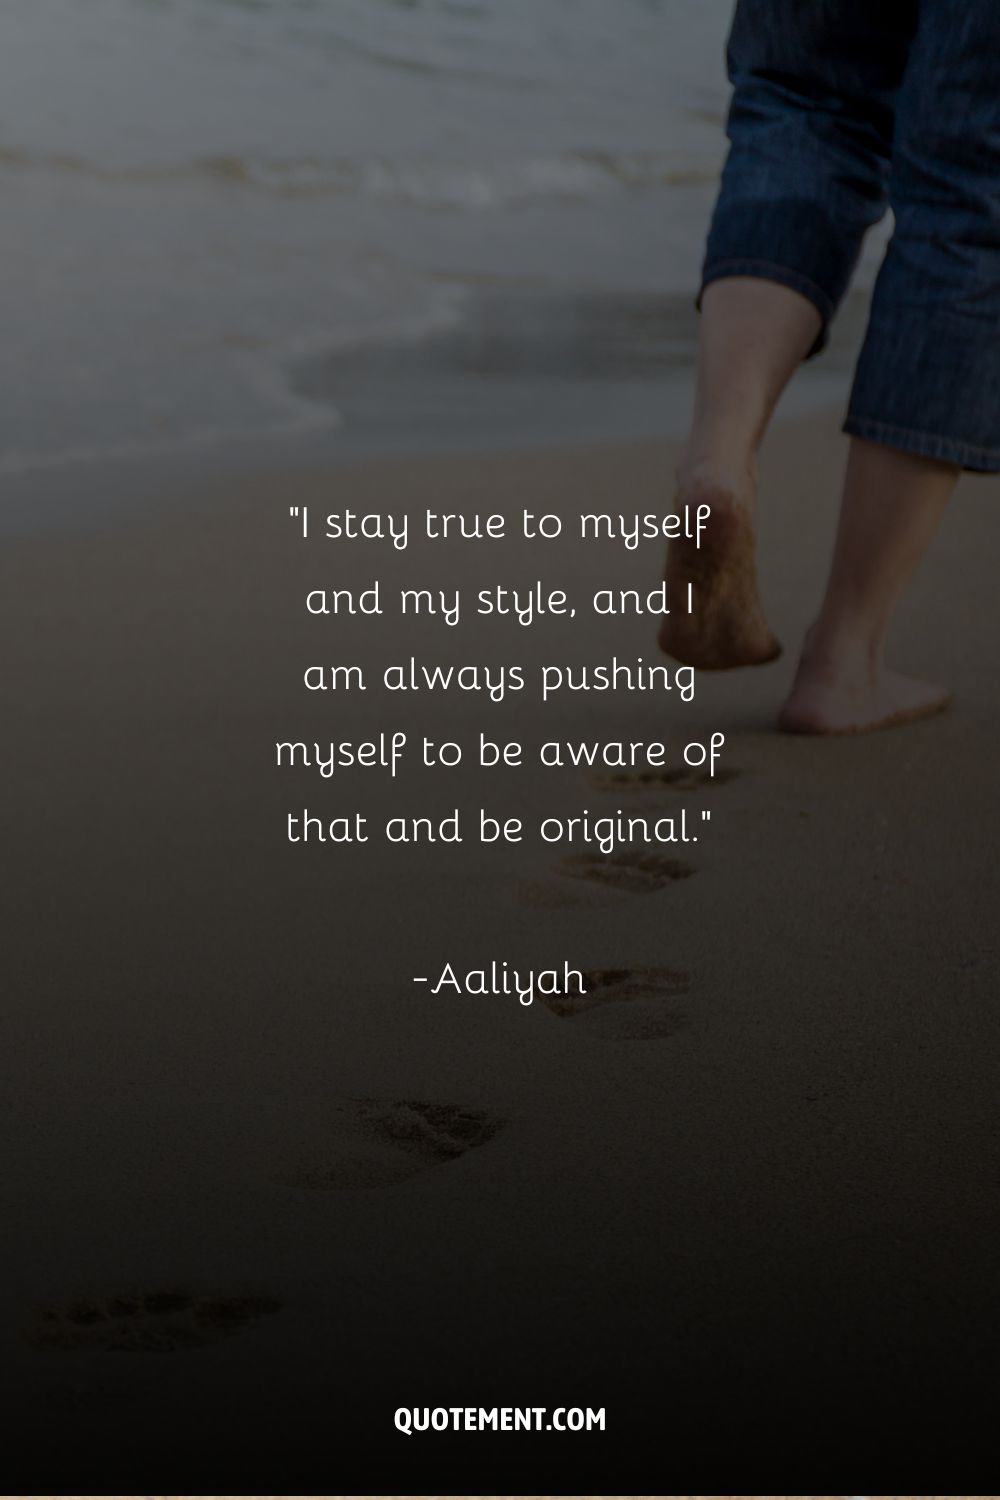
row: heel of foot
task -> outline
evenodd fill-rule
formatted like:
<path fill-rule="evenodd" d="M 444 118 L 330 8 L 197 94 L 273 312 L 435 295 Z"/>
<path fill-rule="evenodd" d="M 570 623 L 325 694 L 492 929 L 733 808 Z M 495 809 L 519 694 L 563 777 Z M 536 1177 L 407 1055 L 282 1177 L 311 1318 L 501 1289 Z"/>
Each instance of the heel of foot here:
<path fill-rule="evenodd" d="M 707 504 L 711 513 L 701 538 L 680 538 L 671 543 L 667 554 L 666 575 L 668 602 L 676 611 L 665 619 L 659 633 L 660 649 L 677 660 L 701 670 L 721 670 L 771 663 L 781 654 L 781 645 L 768 626 L 759 599 L 756 565 L 756 540 L 751 508 L 752 488 L 744 496 L 737 485 L 696 474 L 683 482 L 677 500 L 678 509 Z M 689 596 L 693 612 L 687 613 Z"/>
<path fill-rule="evenodd" d="M 717 671 L 766 665 L 778 659 L 783 653 L 782 644 L 765 625 L 761 630 L 714 631 L 706 630 L 693 615 L 683 623 L 665 620 L 658 634 L 658 646 L 664 654 L 685 665 L 704 671 Z"/>
<path fill-rule="evenodd" d="M 854 683 L 847 681 L 812 681 L 800 671 L 800 676 L 778 719 L 778 729 L 788 734 L 831 737 L 864 734 L 902 726 L 942 713 L 950 706 L 954 696 L 950 691 L 937 685 L 891 673 L 872 683 Z"/>

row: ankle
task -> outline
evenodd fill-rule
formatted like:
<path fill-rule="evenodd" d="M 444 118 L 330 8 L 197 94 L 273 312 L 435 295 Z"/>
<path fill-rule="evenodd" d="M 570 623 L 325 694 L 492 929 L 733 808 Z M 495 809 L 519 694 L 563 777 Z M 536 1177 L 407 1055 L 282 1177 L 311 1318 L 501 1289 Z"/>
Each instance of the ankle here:
<path fill-rule="evenodd" d="M 883 663 L 883 633 L 850 624 L 825 622 L 821 617 L 806 632 L 801 657 L 800 668 L 810 676 L 830 681 L 842 680 L 846 677 L 861 678 L 874 682 L 881 672 Z"/>
<path fill-rule="evenodd" d="M 718 449 L 712 450 L 692 441 L 685 448 L 678 463 L 676 474 L 678 486 L 683 495 L 707 494 L 713 498 L 717 507 L 726 503 L 748 509 L 752 508 L 756 493 L 757 481 L 756 456 L 745 452 L 733 453 Z"/>

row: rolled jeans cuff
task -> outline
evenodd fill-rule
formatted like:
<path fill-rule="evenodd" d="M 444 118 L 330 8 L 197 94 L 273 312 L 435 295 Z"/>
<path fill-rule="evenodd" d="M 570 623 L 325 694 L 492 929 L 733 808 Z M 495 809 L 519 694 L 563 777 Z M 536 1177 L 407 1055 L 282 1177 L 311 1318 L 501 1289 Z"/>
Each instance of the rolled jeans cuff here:
<path fill-rule="evenodd" d="M 1000 390 L 1000 341 L 980 317 L 958 317 L 950 309 L 903 303 L 893 306 L 892 316 L 872 316 L 858 363 L 844 429 L 848 434 L 979 472 L 1000 473 L 1000 427 L 997 394 Z"/>
<path fill-rule="evenodd" d="M 754 198 L 733 201 L 728 193 L 722 194 L 709 235 L 698 300 L 711 282 L 730 277 L 745 276 L 773 281 L 797 292 L 815 305 L 821 319 L 821 328 L 809 357 L 819 353 L 826 344 L 830 322 L 846 290 L 860 248 L 860 234 L 848 233 L 817 203 L 799 199 L 765 200 Z"/>
<path fill-rule="evenodd" d="M 969 444 L 941 434 L 897 426 L 859 415 L 849 414 L 844 423 L 843 430 L 846 434 L 908 453 L 938 460 L 974 473 L 993 474 L 1000 472 L 1000 450 Z"/>

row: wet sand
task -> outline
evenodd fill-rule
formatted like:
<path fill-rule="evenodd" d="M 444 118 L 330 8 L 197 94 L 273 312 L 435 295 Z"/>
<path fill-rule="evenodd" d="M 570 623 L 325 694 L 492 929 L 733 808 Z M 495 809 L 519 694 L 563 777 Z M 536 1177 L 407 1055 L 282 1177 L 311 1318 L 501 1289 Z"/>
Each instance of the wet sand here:
<path fill-rule="evenodd" d="M 931 1481 L 984 1436 L 996 1378 L 997 978 L 993 752 L 1000 726 L 995 568 L 1000 529 L 995 481 L 965 484 L 899 624 L 897 663 L 956 686 L 952 712 L 906 731 L 835 743 L 779 738 L 772 727 L 825 566 L 844 447 L 833 420 L 781 426 L 763 466 L 762 587 L 787 657 L 753 674 L 699 679 L 695 703 L 578 694 L 555 704 L 368 696 L 345 709 L 300 687 L 305 663 L 413 654 L 437 661 L 657 659 L 649 620 L 449 631 L 441 622 L 331 624 L 304 616 L 303 590 L 366 580 L 627 587 L 656 582 L 658 556 L 609 544 L 549 556 L 521 547 L 415 546 L 400 556 L 358 543 L 346 557 L 294 545 L 288 505 L 365 510 L 662 510 L 672 455 L 660 444 L 372 463 L 356 470 L 259 475 L 158 498 L 156 475 L 130 509 L 46 527 L 45 508 L 4 547 L 5 820 L 4 1087 L 15 1129 L 6 1187 L 3 1396 L 16 1446 L 69 1488 L 126 1480 L 163 1440 L 170 1473 L 224 1476 L 226 1453 L 296 1490 L 336 1454 L 343 1475 L 400 1476 L 420 1490 L 487 1469 L 513 1493 L 525 1468 L 492 1438 L 396 1439 L 397 1405 L 606 1405 L 609 1434 L 533 1448 L 532 1471 L 559 1493 L 579 1462 L 608 1490 L 670 1456 L 677 1472 L 741 1478 L 780 1442 L 786 1474 L 805 1477 L 819 1454 L 844 1485 L 880 1454 Z M 380 730 L 500 738 L 728 734 L 725 781 L 594 782 L 578 771 L 452 771 L 390 782 L 379 772 L 277 772 L 273 742 Z M 413 848 L 290 846 L 283 835 L 288 810 L 403 812 L 498 807 L 523 818 L 625 809 L 714 814 L 699 843 L 642 866 L 563 862 L 574 851 L 522 845 Z M 410 977 L 495 958 L 537 967 L 568 958 L 592 975 L 599 1002 L 578 1008 L 431 994 Z"/>

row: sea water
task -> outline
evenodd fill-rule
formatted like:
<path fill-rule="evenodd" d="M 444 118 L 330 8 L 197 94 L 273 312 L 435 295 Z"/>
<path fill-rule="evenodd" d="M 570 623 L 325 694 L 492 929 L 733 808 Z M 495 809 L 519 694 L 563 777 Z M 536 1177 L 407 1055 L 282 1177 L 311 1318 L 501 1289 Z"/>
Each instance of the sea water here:
<path fill-rule="evenodd" d="M 5 0 L 0 10 L 0 176 L 4 200 L 3 338 L 0 342 L 0 467 L 12 471 L 92 456 L 279 439 L 297 451 L 376 451 L 652 431 L 666 420 L 668 391 L 686 389 L 696 322 L 690 300 L 724 146 L 726 0 Z"/>

